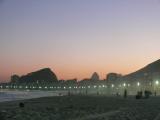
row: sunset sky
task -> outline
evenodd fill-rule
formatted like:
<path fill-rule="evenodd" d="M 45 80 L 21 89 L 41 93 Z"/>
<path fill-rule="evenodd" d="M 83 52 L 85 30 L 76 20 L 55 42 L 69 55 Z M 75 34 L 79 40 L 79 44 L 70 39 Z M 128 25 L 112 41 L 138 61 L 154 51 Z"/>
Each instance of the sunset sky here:
<path fill-rule="evenodd" d="M 136 70 L 160 58 L 160 0 L 0 0 L 0 81 L 5 81 L 9 80 L 11 75 L 14 74 L 22 75 L 45 67 L 50 67 L 55 72 L 59 79 L 67 79 L 78 78 L 78 80 L 85 78 L 89 78 L 93 72 L 98 72 L 101 79 L 104 79 L 107 73 L 111 72 L 115 72 L 123 74 L 127 74 Z"/>

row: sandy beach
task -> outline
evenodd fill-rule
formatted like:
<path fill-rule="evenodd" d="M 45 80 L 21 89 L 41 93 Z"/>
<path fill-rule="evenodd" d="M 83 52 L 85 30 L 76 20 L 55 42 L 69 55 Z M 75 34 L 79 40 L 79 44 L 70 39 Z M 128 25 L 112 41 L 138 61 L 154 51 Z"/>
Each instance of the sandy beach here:
<path fill-rule="evenodd" d="M 159 116 L 160 110 L 160 97 L 152 97 L 148 99 L 145 99 L 137 100 L 133 97 L 128 97 L 130 98 L 125 99 L 122 97 L 116 97 L 94 96 L 85 96 L 77 95 L 75 96 L 61 96 L 47 97 L 25 100 L 14 101 L 6 102 L 1 102 L 0 105 L 0 114 L 1 120 L 158 120 L 160 115 Z M 25 106 L 22 108 L 18 107 L 20 102 L 23 102 Z"/>

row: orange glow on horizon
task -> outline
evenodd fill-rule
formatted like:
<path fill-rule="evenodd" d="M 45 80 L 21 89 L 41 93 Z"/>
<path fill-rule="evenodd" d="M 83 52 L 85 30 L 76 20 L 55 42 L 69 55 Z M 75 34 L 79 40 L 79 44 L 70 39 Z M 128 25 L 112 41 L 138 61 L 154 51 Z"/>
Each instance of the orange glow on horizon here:
<path fill-rule="evenodd" d="M 59 80 L 62 79 L 64 80 L 78 78 L 76 79 L 81 80 L 86 78 L 90 78 L 93 73 L 96 72 L 97 72 L 102 80 L 105 79 L 107 74 L 111 72 L 119 73 L 120 74 L 125 75 L 135 71 L 145 66 L 151 62 L 153 62 L 153 60 L 151 61 L 142 61 L 136 62 L 136 64 L 133 62 L 129 63 L 129 62 L 125 64 L 116 64 L 104 65 L 108 67 L 106 67 L 101 63 L 94 64 L 94 66 L 90 64 L 86 64 L 72 65 L 73 66 L 69 65 L 69 64 L 63 67 L 63 65 L 61 66 L 57 65 L 53 66 L 54 65 L 48 65 L 52 70 L 57 76 Z M 27 65 L 24 67 L 15 67 L 10 69 L 10 72 L 4 71 L 2 74 L 4 75 L 0 78 L 6 79 L 4 80 L 9 80 L 11 75 L 16 74 L 20 75 L 20 76 L 43 68 L 46 68 L 46 67 L 45 65 L 39 65 L 35 67 L 31 66 L 33 65 L 27 66 Z"/>

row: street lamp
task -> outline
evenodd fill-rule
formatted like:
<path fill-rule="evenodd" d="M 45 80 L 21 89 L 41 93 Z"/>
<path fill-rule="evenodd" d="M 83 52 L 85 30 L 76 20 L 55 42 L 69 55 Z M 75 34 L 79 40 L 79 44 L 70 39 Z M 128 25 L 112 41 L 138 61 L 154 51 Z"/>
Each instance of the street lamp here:
<path fill-rule="evenodd" d="M 141 83 L 137 82 L 137 86 L 140 86 L 140 84 Z"/>
<path fill-rule="evenodd" d="M 157 79 L 155 82 L 156 86 L 155 87 L 155 97 L 158 91 L 158 88 L 159 82 Z"/>
<path fill-rule="evenodd" d="M 155 83 L 156 83 L 157 86 L 159 83 L 159 81 L 157 79 Z"/>
<path fill-rule="evenodd" d="M 95 88 L 98 86 L 94 85 L 94 89 Z"/>

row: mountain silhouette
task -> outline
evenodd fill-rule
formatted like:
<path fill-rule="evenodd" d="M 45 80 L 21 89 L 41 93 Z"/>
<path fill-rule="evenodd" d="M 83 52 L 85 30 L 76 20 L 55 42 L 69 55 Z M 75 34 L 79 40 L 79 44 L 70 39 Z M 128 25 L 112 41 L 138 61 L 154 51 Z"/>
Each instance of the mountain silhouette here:
<path fill-rule="evenodd" d="M 46 68 L 33 72 L 26 74 L 28 75 L 21 76 L 18 82 L 21 83 L 44 83 L 57 82 L 58 80 L 56 75 L 54 75 L 56 74 L 52 72 L 50 68 Z"/>
<path fill-rule="evenodd" d="M 149 64 L 141 69 L 137 70 L 137 71 L 124 76 L 125 77 L 137 78 L 138 77 L 148 76 L 154 74 L 155 73 L 159 73 L 160 75 L 160 59 L 154 62 Z"/>

